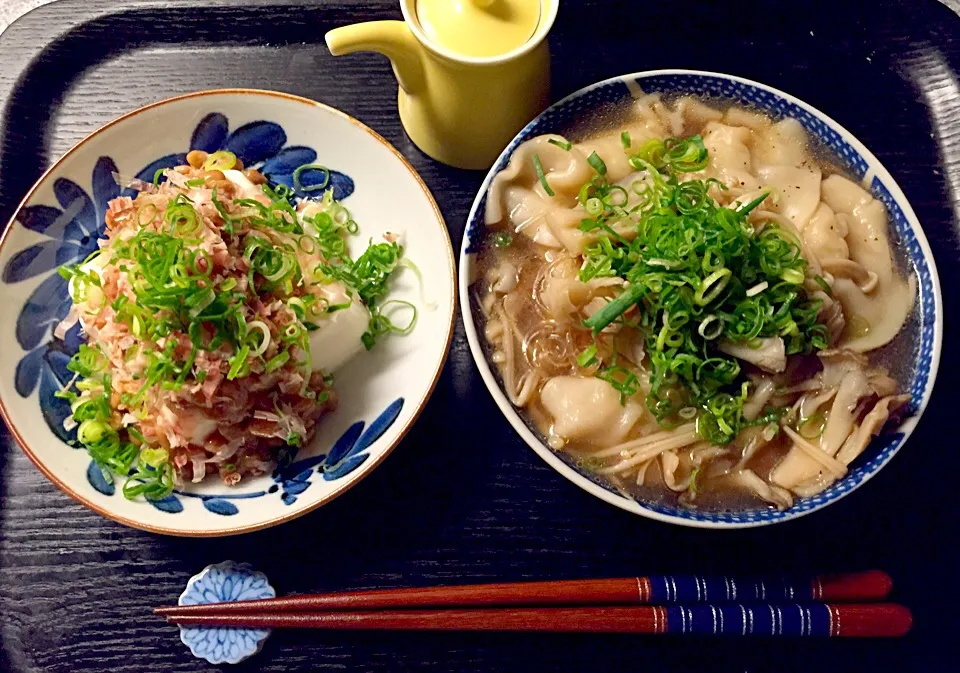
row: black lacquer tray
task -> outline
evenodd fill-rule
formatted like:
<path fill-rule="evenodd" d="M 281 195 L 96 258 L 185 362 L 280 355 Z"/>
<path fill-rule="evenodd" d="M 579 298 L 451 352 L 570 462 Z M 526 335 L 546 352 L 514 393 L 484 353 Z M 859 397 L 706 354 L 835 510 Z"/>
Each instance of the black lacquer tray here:
<path fill-rule="evenodd" d="M 342 498 L 306 517 L 270 530 L 228 539 L 172 539 L 125 528 L 84 509 L 45 480 L 0 428 L 0 671 L 215 671 L 189 655 L 173 630 L 151 616 L 148 607 L 175 601 L 189 576 L 210 563 L 230 558 L 250 562 L 269 575 L 280 593 L 502 579 L 595 577 L 667 572 L 742 573 L 886 568 L 895 578 L 897 599 L 915 609 L 915 629 L 903 640 L 879 642 L 724 640 L 569 635 L 276 633 L 257 657 L 236 668 L 245 671 L 361 670 L 366 671 L 674 671 L 951 670 L 959 593 L 952 574 L 958 567 L 953 386 L 960 359 L 951 349 L 951 324 L 960 307 L 960 17 L 936 0 L 766 2 L 564 0 L 551 39 L 555 98 L 609 76 L 638 70 L 674 67 L 713 70 L 749 77 L 788 91 L 826 112 L 858 136 L 886 165 L 912 202 L 934 250 L 943 287 L 947 329 L 938 385 L 920 427 L 899 455 L 871 483 L 824 511 L 771 528 L 727 532 L 684 529 L 642 519 L 604 504 L 562 479 L 530 451 L 502 419 L 476 373 L 460 324 L 442 380 L 416 427 L 382 466 Z M 391 0 L 240 0 L 118 1 L 61 0 L 19 19 L 0 39 L 0 222 L 5 222 L 42 170 L 83 136 L 122 113 L 154 100 L 195 90 L 222 87 L 270 88 L 315 98 L 352 114 L 391 140 L 412 162 L 437 197 L 458 249 L 465 218 L 483 174 L 448 169 L 424 157 L 404 135 L 396 115 L 396 87 L 386 60 L 371 53 L 332 59 L 322 41 L 326 29 L 356 21 L 399 18 L 399 8 Z"/>

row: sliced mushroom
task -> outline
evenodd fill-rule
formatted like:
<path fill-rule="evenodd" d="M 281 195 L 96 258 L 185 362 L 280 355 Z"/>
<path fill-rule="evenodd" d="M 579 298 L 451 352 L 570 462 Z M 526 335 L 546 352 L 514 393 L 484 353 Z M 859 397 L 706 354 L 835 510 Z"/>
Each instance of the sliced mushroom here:
<path fill-rule="evenodd" d="M 495 292 L 502 294 L 508 293 L 514 290 L 519 283 L 519 272 L 516 265 L 508 261 L 504 261 L 490 272 L 492 288 Z"/>
<path fill-rule="evenodd" d="M 866 448 L 874 436 L 878 434 L 891 415 L 910 400 L 910 395 L 896 395 L 882 398 L 864 418 L 857 429 L 847 438 L 836 457 L 842 463 L 849 466 Z"/>
<path fill-rule="evenodd" d="M 665 485 L 670 489 L 676 492 L 681 492 L 685 491 L 690 487 L 691 477 L 692 473 L 682 480 L 677 480 L 677 472 L 680 465 L 680 460 L 675 451 L 666 451 L 660 455 L 662 473 Z"/>
<path fill-rule="evenodd" d="M 778 509 L 783 510 L 792 506 L 794 500 L 792 495 L 788 490 L 766 482 L 750 469 L 744 469 L 737 473 L 736 477 L 740 484 L 748 489 L 765 501 L 775 505 Z"/>
<path fill-rule="evenodd" d="M 812 293 L 813 299 L 820 299 L 823 303 L 822 307 L 818 315 L 818 321 L 827 326 L 829 337 L 829 341 L 830 345 L 838 343 L 846 326 L 846 319 L 844 313 L 842 304 L 831 297 L 821 290 Z"/>
<path fill-rule="evenodd" d="M 819 439 L 810 442 L 789 430 L 793 444 L 789 452 L 771 473 L 771 481 L 778 485 L 795 491 L 802 484 L 816 478 L 827 470 L 827 463 L 832 466 L 837 462 L 834 458 L 845 440 L 855 428 L 859 403 L 863 398 L 874 394 L 866 371 L 867 361 L 863 355 L 846 351 L 833 350 L 820 352 L 820 358 L 824 368 L 820 375 L 821 392 L 835 391 L 825 427 Z M 823 455 L 810 453 L 811 446 Z"/>
<path fill-rule="evenodd" d="M 793 441 L 792 449 L 771 473 L 771 481 L 800 495 L 810 495 L 820 492 L 845 472 L 846 468 L 868 445 L 871 437 L 878 433 L 893 411 L 908 398 L 904 396 L 891 396 L 897 384 L 884 370 L 867 367 L 869 361 L 861 354 L 844 350 L 830 350 L 819 354 L 824 366 L 819 378 L 822 390 L 809 393 L 800 400 L 801 415 L 806 416 L 832 395 L 832 402 L 824 429 L 818 440 L 808 440 L 787 427 L 782 428 Z"/>
<path fill-rule="evenodd" d="M 805 395 L 801 399 L 799 409 L 799 419 L 807 419 L 813 416 L 819 409 L 824 404 L 829 401 L 837 394 L 837 388 L 830 388 L 830 389 L 819 391 Z"/>
<path fill-rule="evenodd" d="M 858 368 L 851 368 L 846 373 L 840 383 L 830 409 L 829 417 L 820 440 L 820 447 L 828 456 L 835 456 L 840 447 L 852 430 L 856 421 L 855 411 L 860 400 L 872 392 L 869 386 L 869 382 L 863 370 Z"/>
<path fill-rule="evenodd" d="M 749 421 L 753 421 L 758 417 L 773 395 L 777 387 L 777 383 L 772 379 L 764 377 L 757 385 L 752 396 L 744 403 L 742 414 L 745 419 Z"/>
<path fill-rule="evenodd" d="M 780 373 L 785 371 L 787 362 L 784 341 L 779 337 L 759 339 L 759 345 L 755 348 L 747 344 L 724 340 L 718 346 L 719 350 L 738 359 L 745 361 L 771 373 Z"/>
<path fill-rule="evenodd" d="M 872 293 L 877 287 L 879 278 L 876 272 L 868 270 L 860 264 L 850 259 L 842 259 L 834 258 L 822 260 L 821 264 L 823 269 L 838 278 L 847 278 L 855 282 L 864 293 Z"/>

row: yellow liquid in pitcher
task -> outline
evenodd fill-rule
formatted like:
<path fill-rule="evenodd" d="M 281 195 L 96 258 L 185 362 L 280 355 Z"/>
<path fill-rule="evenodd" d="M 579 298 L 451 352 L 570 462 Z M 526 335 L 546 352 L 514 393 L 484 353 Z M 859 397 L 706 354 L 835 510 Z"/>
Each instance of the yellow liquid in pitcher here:
<path fill-rule="evenodd" d="M 531 38 L 538 25 L 541 11 L 540 0 L 493 0 L 489 3 L 484 0 L 418 0 L 416 7 L 418 20 L 430 40 L 450 51 L 463 56 L 476 58 L 491 57 L 507 53 L 521 46 Z"/>

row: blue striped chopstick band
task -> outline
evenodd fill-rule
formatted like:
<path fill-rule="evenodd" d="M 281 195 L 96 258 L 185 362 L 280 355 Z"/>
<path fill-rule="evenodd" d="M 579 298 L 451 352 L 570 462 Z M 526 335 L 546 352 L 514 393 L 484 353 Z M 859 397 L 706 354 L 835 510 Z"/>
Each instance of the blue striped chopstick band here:
<path fill-rule="evenodd" d="M 796 604 L 755 606 L 738 604 L 704 606 L 675 606 L 659 607 L 656 622 L 658 632 L 676 634 L 723 635 L 777 635 L 800 636 L 835 636 L 839 634 L 839 621 L 836 610 L 825 604 L 814 604 L 802 605 Z"/>
<path fill-rule="evenodd" d="M 823 599 L 822 587 L 816 578 L 779 578 L 712 577 L 681 575 L 638 577 L 638 585 L 641 601 L 652 604 L 723 602 L 738 602 L 813 601 Z"/>

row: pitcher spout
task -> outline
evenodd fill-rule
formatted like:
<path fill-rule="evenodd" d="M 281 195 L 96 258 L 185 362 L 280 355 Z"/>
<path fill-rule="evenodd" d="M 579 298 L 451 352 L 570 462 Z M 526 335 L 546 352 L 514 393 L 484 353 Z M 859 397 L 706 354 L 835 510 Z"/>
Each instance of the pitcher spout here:
<path fill-rule="evenodd" d="M 385 20 L 357 24 L 334 29 L 326 33 L 325 40 L 332 55 L 336 56 L 361 51 L 373 51 L 386 55 L 391 61 L 394 72 L 401 87 L 409 94 L 416 94 L 422 89 L 424 82 L 423 66 L 421 60 L 422 47 L 404 22 Z"/>

